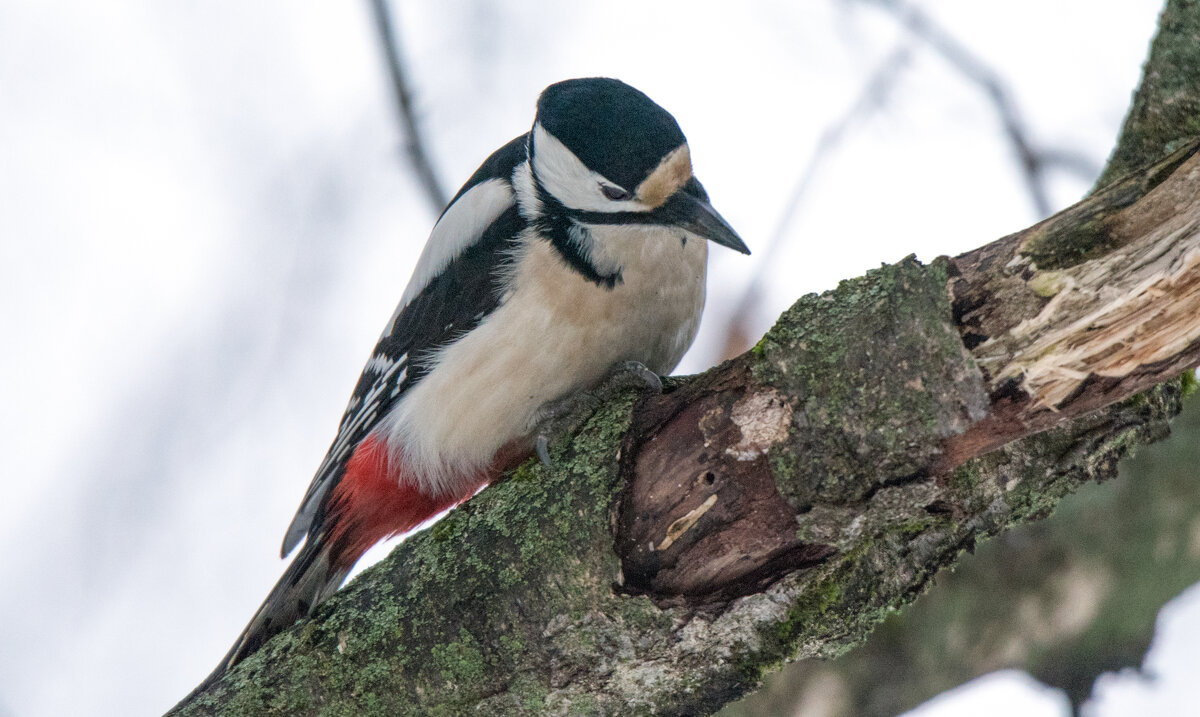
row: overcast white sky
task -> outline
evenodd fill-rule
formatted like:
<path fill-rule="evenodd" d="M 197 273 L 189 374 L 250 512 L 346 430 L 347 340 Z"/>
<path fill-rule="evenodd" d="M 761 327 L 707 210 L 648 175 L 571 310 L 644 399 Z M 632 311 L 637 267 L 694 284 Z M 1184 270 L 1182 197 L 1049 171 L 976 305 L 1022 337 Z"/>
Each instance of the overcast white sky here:
<path fill-rule="evenodd" d="M 328 443 L 363 362 L 404 286 L 434 217 L 407 171 L 365 2 L 7 1 L 0 8 L 0 382 L 5 498 L 0 503 L 0 621 L 0 715 L 153 714 L 167 709 L 212 668 L 281 572 L 277 551 L 281 535 Z M 852 1 L 502 3 L 458 0 L 395 5 L 434 163 L 451 190 L 497 146 L 528 128 L 539 89 L 565 77 L 609 74 L 638 86 L 676 115 L 690 141 L 698 174 L 718 207 L 757 253 L 749 259 L 717 249 L 711 262 L 709 307 L 701 337 L 680 371 L 700 370 L 714 362 L 730 304 L 743 292 L 821 135 L 855 100 L 867 78 L 905 39 L 890 15 Z M 985 97 L 935 55 L 918 49 L 883 106 L 852 129 L 823 164 L 761 280 L 766 289 L 758 331 L 797 296 L 914 252 L 922 259 L 957 253 L 1023 227 L 1037 218 Z M 940 0 L 920 5 L 1007 79 L 1037 142 L 1081 154 L 1098 168 L 1111 148 L 1154 27 L 1160 0 L 959 3 Z M 1192 596 L 1165 618 L 1155 687 L 1111 679 L 1093 715 L 1156 713 L 1195 695 L 1185 676 L 1200 668 L 1175 635 L 1200 636 L 1200 600 Z M 949 694 L 920 715 L 995 714 L 1063 715 L 1063 704 L 1010 676 Z M 1062 171 L 1051 178 L 1056 209 L 1078 199 L 1090 182 Z"/>

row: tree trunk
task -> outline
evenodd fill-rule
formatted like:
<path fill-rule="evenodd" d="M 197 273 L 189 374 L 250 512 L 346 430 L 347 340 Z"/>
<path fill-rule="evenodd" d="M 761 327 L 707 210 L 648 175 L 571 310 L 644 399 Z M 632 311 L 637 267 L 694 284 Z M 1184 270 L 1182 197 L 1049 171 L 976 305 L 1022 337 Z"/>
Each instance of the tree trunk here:
<path fill-rule="evenodd" d="M 575 437 L 556 446 L 553 471 L 531 462 L 402 546 L 297 625 L 275 639 L 208 690 L 177 708 L 177 714 L 709 714 L 755 686 L 764 673 L 796 657 L 832 656 L 859 642 L 890 612 L 914 600 L 934 574 L 980 540 L 1050 512 L 1061 497 L 1086 481 L 1108 478 L 1130 447 L 1163 437 L 1180 401 L 1179 373 L 1200 361 L 1200 144 L 1188 138 L 1200 132 L 1200 3 L 1172 0 L 1163 16 L 1144 80 L 1107 176 L 1153 162 L 1047 221 L 961 256 L 923 266 L 911 258 L 798 301 L 751 352 L 697 377 L 671 381 L 663 396 L 611 395 Z"/>

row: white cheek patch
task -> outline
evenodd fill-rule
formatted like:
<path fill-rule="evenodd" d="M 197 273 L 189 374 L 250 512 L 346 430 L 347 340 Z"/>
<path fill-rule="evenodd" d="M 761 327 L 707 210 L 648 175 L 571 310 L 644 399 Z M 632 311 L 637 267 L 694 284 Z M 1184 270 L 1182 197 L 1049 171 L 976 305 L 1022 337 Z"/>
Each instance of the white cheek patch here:
<path fill-rule="evenodd" d="M 569 208 L 585 211 L 608 212 L 647 211 L 650 207 L 637 200 L 615 201 L 605 199 L 600 190 L 600 184 L 619 186 L 602 175 L 589 169 L 571 150 L 538 123 L 533 129 L 533 170 L 548 192 Z"/>
<path fill-rule="evenodd" d="M 514 204 L 515 200 L 511 185 L 504 179 L 490 179 L 473 187 L 450 205 L 434 227 L 418 261 L 412 277 L 404 292 L 395 312 L 385 328 L 384 335 L 391 334 L 396 318 L 405 306 L 425 289 L 433 279 L 470 246 L 479 240 L 486 228 Z"/>

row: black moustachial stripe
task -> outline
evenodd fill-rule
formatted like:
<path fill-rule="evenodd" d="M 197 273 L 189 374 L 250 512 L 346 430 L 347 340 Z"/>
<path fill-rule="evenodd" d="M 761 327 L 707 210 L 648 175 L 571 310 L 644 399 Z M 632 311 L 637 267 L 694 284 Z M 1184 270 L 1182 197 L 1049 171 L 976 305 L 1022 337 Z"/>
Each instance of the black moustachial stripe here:
<path fill-rule="evenodd" d="M 548 239 L 568 264 L 584 277 L 600 286 L 611 289 L 623 281 L 620 269 L 610 274 L 602 274 L 583 252 L 572 232 L 587 235 L 586 225 L 673 225 L 686 218 L 685 210 L 688 204 L 679 197 L 679 193 L 689 194 L 704 201 L 708 199 L 707 192 L 696 178 L 692 177 L 679 191 L 660 206 L 650 211 L 600 212 L 573 209 L 564 205 L 548 191 L 535 173 L 531 171 L 534 188 L 542 210 L 533 223 L 539 234 Z"/>
<path fill-rule="evenodd" d="M 610 274 L 601 273 L 585 254 L 577 239 L 572 236 L 572 229 L 576 233 L 586 235 L 587 231 L 583 221 L 579 218 L 579 214 L 595 214 L 591 212 L 581 212 L 568 208 L 546 190 L 536 173 L 531 172 L 533 182 L 542 211 L 533 223 L 539 234 L 547 239 L 572 269 L 594 283 L 610 290 L 623 281 L 620 269 Z"/>
<path fill-rule="evenodd" d="M 675 194 L 662 205 L 650 211 L 611 212 L 598 212 L 573 209 L 565 206 L 547 190 L 535 173 L 531 172 L 533 184 L 543 212 L 532 222 L 539 234 L 548 239 L 568 264 L 584 277 L 610 290 L 623 281 L 620 269 L 610 274 L 601 274 L 583 252 L 576 239 L 572 237 L 572 228 L 576 232 L 586 234 L 586 225 L 650 225 L 667 226 L 675 224 L 686 217 L 683 209 L 688 205 Z M 700 182 L 693 177 L 678 191 L 707 201 L 707 194 Z"/>
<path fill-rule="evenodd" d="M 685 210 L 688 205 L 676 193 L 660 206 L 652 210 L 644 211 L 602 212 L 579 210 L 564 208 L 571 218 L 580 224 L 605 225 L 622 225 L 626 224 L 649 225 L 673 225 L 686 218 Z M 707 194 L 698 181 L 693 177 L 678 191 L 690 194 L 707 202 Z"/>

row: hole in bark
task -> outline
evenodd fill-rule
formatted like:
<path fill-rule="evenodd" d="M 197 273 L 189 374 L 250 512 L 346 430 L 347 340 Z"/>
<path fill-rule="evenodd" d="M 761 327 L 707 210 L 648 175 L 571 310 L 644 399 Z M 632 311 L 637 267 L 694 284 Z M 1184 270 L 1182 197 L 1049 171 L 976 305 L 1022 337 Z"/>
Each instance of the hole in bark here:
<path fill-rule="evenodd" d="M 704 483 L 710 486 L 714 484 L 716 479 L 714 473 L 710 471 L 706 471 L 703 476 Z"/>
<path fill-rule="evenodd" d="M 954 508 L 948 502 L 941 500 L 936 500 L 925 506 L 926 512 L 933 515 L 948 515 L 954 513 Z"/>
<path fill-rule="evenodd" d="M 971 350 L 988 340 L 989 336 L 974 332 L 967 332 L 962 336 L 962 340 L 967 349 Z"/>
<path fill-rule="evenodd" d="M 985 304 L 993 296 L 992 292 L 984 290 L 979 290 L 974 294 L 956 295 L 952 303 L 952 316 L 956 324 L 962 324 L 965 316 L 970 313 L 975 311 Z M 964 282 L 958 285 L 967 286 Z"/>
<path fill-rule="evenodd" d="M 1019 400 L 1027 395 L 1021 387 L 1020 381 L 1016 378 L 1011 377 L 1005 379 L 991 391 L 990 398 L 995 402 L 1005 398 L 1015 400 Z"/>

